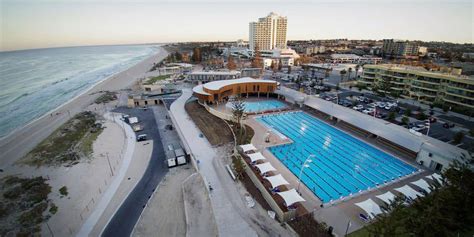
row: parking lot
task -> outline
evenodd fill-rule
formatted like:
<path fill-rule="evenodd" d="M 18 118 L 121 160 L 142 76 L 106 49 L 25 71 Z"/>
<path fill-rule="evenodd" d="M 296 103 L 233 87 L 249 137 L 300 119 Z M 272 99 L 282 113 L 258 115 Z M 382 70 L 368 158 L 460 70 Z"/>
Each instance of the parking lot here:
<path fill-rule="evenodd" d="M 339 82 L 333 72 L 329 77 L 325 78 L 322 74 L 317 72 L 305 71 L 298 67 L 293 67 L 290 74 L 284 71 L 275 73 L 269 69 L 264 72 L 264 78 L 278 81 L 283 86 L 304 92 L 309 95 L 313 95 L 325 100 L 332 102 L 387 121 L 404 127 L 415 133 L 427 134 L 431 137 L 453 144 L 453 140 L 457 133 L 462 132 L 467 135 L 470 128 L 474 127 L 474 122 L 461 119 L 457 117 L 448 115 L 438 110 L 427 109 L 423 110 L 419 107 L 413 104 L 406 103 L 387 97 L 381 97 L 372 93 L 350 90 L 338 87 L 334 84 Z M 474 139 L 470 136 L 464 136 L 461 143 L 457 145 L 466 150 L 474 150 Z M 299 83 L 295 80 L 298 79 Z"/>

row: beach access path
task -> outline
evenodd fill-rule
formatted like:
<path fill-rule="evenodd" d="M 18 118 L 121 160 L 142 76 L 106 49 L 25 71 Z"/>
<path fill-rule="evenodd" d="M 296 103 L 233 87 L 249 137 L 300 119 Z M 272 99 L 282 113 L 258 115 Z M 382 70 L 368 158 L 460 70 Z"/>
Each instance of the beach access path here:
<path fill-rule="evenodd" d="M 217 154 L 216 149 L 211 146 L 207 139 L 199 137 L 200 131 L 189 117 L 184 106 L 187 100 L 191 97 L 192 93 L 190 89 L 183 89 L 182 96 L 177 99 L 171 106 L 171 113 L 180 129 L 184 136 L 195 159 L 199 160 L 199 171 L 206 183 L 213 187 L 210 193 L 211 204 L 215 217 L 219 236 L 257 236 L 256 231 L 246 222 L 246 216 L 241 215 L 241 210 L 233 203 L 240 202 L 244 205 L 240 195 L 234 195 L 234 192 L 229 192 L 229 185 L 235 185 L 230 176 L 224 177 L 220 176 L 216 168 L 214 160 L 219 159 L 219 154 Z"/>
<path fill-rule="evenodd" d="M 74 115 L 81 112 L 94 102 L 97 97 L 101 95 L 100 91 L 118 91 L 130 87 L 139 79 L 148 76 L 153 73 L 148 72 L 154 63 L 158 63 L 166 57 L 168 52 L 160 47 L 156 54 L 142 61 L 128 69 L 112 76 L 103 81 L 84 93 L 78 96 L 60 107 L 8 135 L 0 140 L 0 168 L 5 170 L 11 167 L 17 161 L 24 156 L 38 144 L 50 135 L 55 130 Z"/>

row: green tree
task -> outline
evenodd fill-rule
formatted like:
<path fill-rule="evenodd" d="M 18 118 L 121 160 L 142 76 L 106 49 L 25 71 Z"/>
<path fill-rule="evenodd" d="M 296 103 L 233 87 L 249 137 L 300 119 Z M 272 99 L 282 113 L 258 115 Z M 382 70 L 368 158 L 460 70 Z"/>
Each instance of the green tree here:
<path fill-rule="evenodd" d="M 453 139 L 453 143 L 456 144 L 460 144 L 462 141 L 464 137 L 464 133 L 460 131 L 461 132 L 457 132 L 454 136 Z"/>
<path fill-rule="evenodd" d="M 260 68 L 264 67 L 262 65 L 262 61 L 261 54 L 257 45 L 254 50 L 255 54 L 254 52 L 254 57 L 251 63 L 251 66 L 254 68 Z"/>
<path fill-rule="evenodd" d="M 198 63 L 202 61 L 201 49 L 199 47 L 195 47 L 193 50 L 193 54 L 191 58 L 192 61 L 196 63 Z"/>
<path fill-rule="evenodd" d="M 406 116 L 404 116 L 401 120 L 402 124 L 404 125 L 408 125 L 409 123 L 409 118 Z"/>
<path fill-rule="evenodd" d="M 348 70 L 348 74 L 347 78 L 350 82 L 351 78 L 351 75 L 353 70 L 352 67 L 349 67 Z"/>
<path fill-rule="evenodd" d="M 288 66 L 288 74 L 291 74 L 292 67 L 290 66 Z"/>
<path fill-rule="evenodd" d="M 231 103 L 232 107 L 232 111 L 233 117 L 237 124 L 238 134 L 238 141 L 241 141 L 242 133 L 243 128 L 242 128 L 241 124 L 241 120 L 245 112 L 245 104 L 243 100 L 240 95 L 237 95 L 232 101 Z"/>
<path fill-rule="evenodd" d="M 282 69 L 283 64 L 281 59 L 279 59 L 278 64 L 278 71 L 281 71 Z"/>
<path fill-rule="evenodd" d="M 245 171 L 245 166 L 240 158 L 234 156 L 232 161 L 234 170 L 236 173 L 236 178 L 238 179 L 242 179 Z"/>
<path fill-rule="evenodd" d="M 389 78 L 382 78 L 382 79 L 376 82 L 377 88 L 377 94 L 381 96 L 385 96 L 385 94 L 391 90 L 391 82 Z"/>
<path fill-rule="evenodd" d="M 366 227 L 368 233 L 372 236 L 378 236 L 389 237 L 402 236 L 407 234 L 406 230 L 403 227 L 406 216 L 409 211 L 405 204 L 404 199 L 400 197 L 396 197 L 390 204 L 381 206 L 382 214 L 377 215 L 373 224 Z"/>
<path fill-rule="evenodd" d="M 388 120 L 391 121 L 395 120 L 396 116 L 396 113 L 392 111 L 392 113 L 391 111 L 388 115 Z"/>
<path fill-rule="evenodd" d="M 411 116 L 412 112 L 413 111 L 409 108 L 407 108 L 404 113 L 404 115 L 408 117 Z"/>
<path fill-rule="evenodd" d="M 355 78 L 357 78 L 357 75 L 360 68 L 360 66 L 358 63 L 355 67 Z"/>
<path fill-rule="evenodd" d="M 230 70 L 236 70 L 237 66 L 232 56 L 229 56 L 227 62 L 227 68 Z"/>
<path fill-rule="evenodd" d="M 427 119 L 427 115 L 422 111 L 420 111 L 416 116 L 417 119 L 420 120 L 426 120 Z"/>
<path fill-rule="evenodd" d="M 182 54 L 177 51 L 176 53 L 175 51 L 175 57 L 176 61 L 182 61 L 183 59 L 183 58 Z"/>
<path fill-rule="evenodd" d="M 342 83 L 344 81 L 344 77 L 346 73 L 347 73 L 345 69 L 344 69 L 340 71 L 341 81 Z"/>
<path fill-rule="evenodd" d="M 272 60 L 271 63 L 271 68 L 274 73 L 276 73 L 278 70 L 276 63 Z"/>

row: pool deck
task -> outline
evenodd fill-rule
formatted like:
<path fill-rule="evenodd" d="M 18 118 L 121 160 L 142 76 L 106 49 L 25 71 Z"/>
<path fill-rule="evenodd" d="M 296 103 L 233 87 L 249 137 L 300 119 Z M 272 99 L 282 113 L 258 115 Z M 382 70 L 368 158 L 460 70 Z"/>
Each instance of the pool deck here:
<path fill-rule="evenodd" d="M 279 100 L 276 98 L 271 97 L 269 98 L 262 96 L 260 98 L 254 97 L 249 97 L 247 98 L 243 97 L 244 101 L 247 102 L 253 102 L 266 101 L 271 100 L 278 101 L 286 105 L 288 107 L 281 109 L 282 110 L 287 110 L 292 106 L 283 100 Z M 225 103 L 221 103 L 210 106 L 220 112 L 222 112 L 228 114 L 232 114 L 232 108 L 226 106 L 227 102 Z M 259 111 L 257 112 L 249 112 L 252 114 L 258 114 L 266 111 Z M 274 109 L 274 111 L 277 110 L 279 110 L 279 109 Z"/>
<path fill-rule="evenodd" d="M 366 213 L 354 204 L 372 198 L 379 206 L 384 203 L 374 196 L 382 194 L 387 191 L 392 191 L 395 195 L 397 193 L 394 189 L 405 185 L 427 175 L 433 172 L 422 170 L 412 175 L 405 176 L 400 179 L 390 183 L 373 188 L 351 197 L 347 197 L 332 204 L 327 202 L 322 209 L 320 206 L 323 202 L 309 189 L 302 183 L 300 187 L 301 196 L 307 201 L 302 203 L 307 210 L 313 213 L 316 220 L 321 221 L 334 228 L 334 233 L 340 236 L 344 236 L 349 220 L 352 226 L 348 229 L 348 233 L 355 231 L 366 225 L 359 217 L 359 213 Z M 256 120 L 259 115 L 253 115 L 244 120 L 244 123 L 253 128 L 255 132 L 252 143 L 266 158 L 290 184 L 291 187 L 298 188 L 298 178 L 267 149 L 268 147 L 291 143 L 290 139 L 282 137 Z M 398 155 L 395 150 L 387 149 L 387 147 L 380 146 L 375 140 L 364 137 L 330 123 L 323 119 L 317 118 L 367 143 L 372 145 L 385 152 L 392 155 L 419 169 L 421 168 L 411 158 Z M 270 142 L 265 143 L 265 136 L 270 131 Z M 312 113 L 311 116 L 315 117 Z"/>

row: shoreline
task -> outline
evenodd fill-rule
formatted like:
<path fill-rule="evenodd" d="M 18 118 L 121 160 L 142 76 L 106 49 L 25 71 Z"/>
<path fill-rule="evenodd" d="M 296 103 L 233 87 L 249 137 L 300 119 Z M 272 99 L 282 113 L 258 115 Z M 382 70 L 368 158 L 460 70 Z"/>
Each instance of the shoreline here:
<path fill-rule="evenodd" d="M 118 91 L 129 87 L 142 77 L 146 76 L 153 64 L 161 61 L 167 56 L 168 52 L 164 49 L 164 45 L 160 45 L 158 51 L 126 69 L 118 72 L 98 82 L 61 105 L 47 112 L 41 116 L 20 127 L 13 130 L 8 134 L 0 138 L 0 150 L 2 153 L 0 156 L 0 167 L 4 169 L 8 166 L 13 165 L 19 159 L 28 153 L 32 149 L 71 117 L 82 111 L 94 102 L 100 91 Z M 59 113 L 52 116 L 49 116 L 53 113 Z"/>
<path fill-rule="evenodd" d="M 85 89 L 81 92 L 75 96 L 66 101 L 62 104 L 57 107 L 52 109 L 48 111 L 44 114 L 19 127 L 18 127 L 11 131 L 7 134 L 3 136 L 0 136 L 0 144 L 6 139 L 10 136 L 11 136 L 16 132 L 32 124 L 41 119 L 42 119 L 50 114 L 53 114 L 62 107 L 72 102 L 79 97 L 84 95 L 91 91 L 97 86 L 98 86 L 102 83 L 112 79 L 115 76 L 130 69 L 131 68 L 147 60 L 149 60 L 154 57 L 159 55 L 161 50 L 164 50 L 162 46 L 159 46 L 158 52 L 150 55 L 146 57 L 142 60 L 121 71 L 118 71 L 105 78 L 97 82 Z M 93 93 L 101 93 L 97 91 Z"/>

